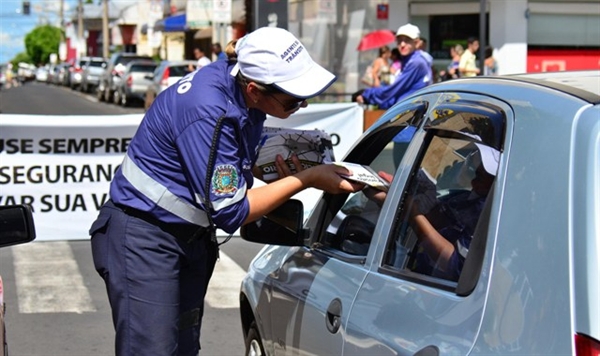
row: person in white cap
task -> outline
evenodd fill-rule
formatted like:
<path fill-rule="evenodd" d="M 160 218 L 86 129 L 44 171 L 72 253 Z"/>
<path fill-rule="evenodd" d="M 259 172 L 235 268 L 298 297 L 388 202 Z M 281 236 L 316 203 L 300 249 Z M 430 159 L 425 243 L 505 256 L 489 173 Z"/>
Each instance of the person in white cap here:
<path fill-rule="evenodd" d="M 391 85 L 383 87 L 365 89 L 355 97 L 357 102 L 371 105 L 375 105 L 380 109 L 386 110 L 408 95 L 432 83 L 431 71 L 431 67 L 426 58 L 417 49 L 420 36 L 420 31 L 418 27 L 409 23 L 400 27 L 397 32 L 396 36 L 398 48 L 400 52 L 400 59 L 402 71 Z"/>
<path fill-rule="evenodd" d="M 110 199 L 104 204 L 90 230 L 93 258 L 96 269 L 105 282 L 111 307 L 116 336 L 115 355 L 197 355 L 200 348 L 199 340 L 205 293 L 218 255 L 217 227 L 231 234 L 245 224 L 256 221 L 304 189 L 312 187 L 331 193 L 351 193 L 364 187 L 341 178 L 348 170 L 338 165 L 326 164 L 304 169 L 297 157 L 291 157 L 298 173 L 293 174 L 281 156 L 277 157 L 277 170 L 281 179 L 253 189 L 253 168 L 266 114 L 285 119 L 298 110 L 307 106 L 307 99 L 322 93 L 336 80 L 334 75 L 313 61 L 303 44 L 287 30 L 269 27 L 259 29 L 228 45 L 226 50 L 229 60 L 217 61 L 199 71 L 192 72 L 160 94 L 149 109 L 130 143 L 126 154 L 110 185 Z"/>
<path fill-rule="evenodd" d="M 498 150 L 476 142 L 477 151 L 472 154 L 476 160 L 475 174 L 471 181 L 472 191 L 464 191 L 445 199 L 431 204 L 431 197 L 423 196 L 415 196 L 408 199 L 407 206 L 411 206 L 409 213 L 409 221 L 419 240 L 424 252 L 419 255 L 413 270 L 420 273 L 430 274 L 457 281 L 464 264 L 476 226 L 497 173 L 500 154 Z M 426 187 L 432 184 L 421 172 L 418 191 L 432 191 Z M 435 265 L 435 273 L 431 271 Z"/>
<path fill-rule="evenodd" d="M 354 94 L 352 99 L 361 104 L 375 105 L 380 109 L 387 110 L 398 102 L 403 98 L 433 83 L 431 65 L 428 60 L 418 48 L 420 36 L 420 31 L 418 27 L 409 23 L 400 27 L 397 32 L 396 37 L 398 48 L 400 52 L 400 66 L 402 70 L 391 85 L 383 87 L 369 88 Z M 402 132 L 393 139 L 393 154 L 395 162 L 399 162 L 412 136 Z"/>

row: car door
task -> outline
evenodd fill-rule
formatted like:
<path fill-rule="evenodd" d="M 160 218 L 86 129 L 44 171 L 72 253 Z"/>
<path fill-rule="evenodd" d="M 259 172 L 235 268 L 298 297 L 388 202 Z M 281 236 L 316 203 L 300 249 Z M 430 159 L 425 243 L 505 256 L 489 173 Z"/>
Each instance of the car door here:
<path fill-rule="evenodd" d="M 418 100 L 431 103 L 422 127 L 416 133 L 401 163 L 382 209 L 374 237 L 382 241 L 372 255 L 370 270 L 358 292 L 347 320 L 344 355 L 361 355 L 468 354 L 472 348 L 482 322 L 487 290 L 496 211 L 500 200 L 498 191 L 502 176 L 502 154 L 506 132 L 510 130 L 513 110 L 504 103 L 487 97 L 463 93 L 449 94 L 427 94 Z M 490 156 L 496 167 L 485 193 L 474 194 L 478 172 Z M 441 243 L 452 246 L 452 254 L 448 255 L 432 248 L 432 236 L 444 238 Z M 428 218 L 436 234 L 421 229 L 422 218 Z"/>
<path fill-rule="evenodd" d="M 279 355 L 342 355 L 345 335 L 345 326 L 352 303 L 368 272 L 365 261 L 378 242 L 373 238 L 373 230 L 378 218 L 380 208 L 375 202 L 368 199 L 366 191 L 345 195 L 323 195 L 306 224 L 309 234 L 310 245 L 298 248 L 281 264 L 280 268 L 270 274 L 271 293 L 270 328 L 274 354 Z M 424 104 L 411 104 L 401 110 L 389 113 L 392 122 L 386 130 L 372 130 L 350 152 L 344 161 L 370 166 L 374 169 L 393 173 L 395 169 L 391 140 L 400 132 L 409 132 L 401 146 L 406 147 L 414 130 L 414 126 L 425 111 Z"/>

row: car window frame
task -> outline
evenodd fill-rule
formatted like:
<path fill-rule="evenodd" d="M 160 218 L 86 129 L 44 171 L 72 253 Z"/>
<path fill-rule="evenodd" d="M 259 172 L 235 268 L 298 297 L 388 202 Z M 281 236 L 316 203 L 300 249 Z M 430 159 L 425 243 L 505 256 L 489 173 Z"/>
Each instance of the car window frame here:
<path fill-rule="evenodd" d="M 429 104 L 425 101 L 414 101 L 388 110 L 355 144 L 343 160 L 350 163 L 369 164 L 375 160 L 398 133 L 409 126 L 416 128 L 422 125 Z M 372 251 L 377 239 L 372 238 L 366 255 L 353 255 L 331 247 L 324 243 L 328 228 L 344 205 L 348 198 L 349 194 L 332 194 L 324 193 L 316 205 L 305 226 L 309 232 L 306 244 L 314 250 L 334 258 L 350 263 L 365 265 L 368 255 Z M 379 147 L 374 153 L 370 148 Z M 412 116 L 407 114 L 413 112 Z"/>
<path fill-rule="evenodd" d="M 497 221 L 493 219 L 501 202 L 501 193 L 505 178 L 502 174 L 502 157 L 503 153 L 509 145 L 510 137 L 509 133 L 512 127 L 514 116 L 512 109 L 507 103 L 477 94 L 459 93 L 442 93 L 426 115 L 426 120 L 420 131 L 421 135 L 416 135 L 414 145 L 418 146 L 418 153 L 413 157 L 405 157 L 401 167 L 405 166 L 404 178 L 400 182 L 403 186 L 400 194 L 392 204 L 397 204 L 394 215 L 394 224 L 387 235 L 382 237 L 382 249 L 376 272 L 383 274 L 424 285 L 452 292 L 459 296 L 467 296 L 473 291 L 481 277 L 481 270 L 485 262 L 485 258 L 490 256 L 490 251 L 485 247 L 493 243 L 495 236 L 489 232 L 494 231 Z M 474 251 L 469 251 L 469 256 L 464 263 L 463 272 L 468 264 L 470 274 L 461 273 L 457 282 L 414 272 L 404 269 L 398 269 L 386 264 L 387 252 L 396 238 L 401 211 L 400 206 L 410 185 L 410 178 L 419 167 L 432 136 L 444 130 L 443 137 L 465 137 L 461 134 L 439 124 L 444 122 L 443 113 L 450 107 L 456 110 L 461 108 L 489 110 L 490 106 L 502 112 L 504 124 L 500 131 L 490 139 L 484 140 L 487 144 L 498 148 L 501 152 L 500 162 L 497 175 L 488 200 L 479 217 L 479 222 L 473 235 Z"/>

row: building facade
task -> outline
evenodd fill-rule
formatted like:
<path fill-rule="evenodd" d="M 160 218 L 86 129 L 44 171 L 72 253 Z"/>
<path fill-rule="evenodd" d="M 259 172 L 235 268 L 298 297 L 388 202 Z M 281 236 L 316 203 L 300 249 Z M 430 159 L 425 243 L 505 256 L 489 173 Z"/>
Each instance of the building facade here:
<path fill-rule="evenodd" d="M 219 42 L 224 46 L 227 42 L 261 26 L 277 26 L 287 28 L 303 42 L 315 60 L 336 74 L 339 79 L 330 90 L 335 93 L 350 93 L 360 89 L 360 75 L 376 55 L 376 50 L 358 52 L 357 47 L 362 36 L 375 29 L 395 29 L 408 22 L 417 25 L 428 44 L 427 49 L 433 56 L 436 69 L 444 68 L 449 62 L 449 48 L 456 43 L 466 44 L 467 37 L 479 37 L 484 45 L 492 45 L 499 68 L 499 74 L 582 69 L 600 69 L 600 3 L 596 0 L 326 0 L 128 0 L 115 2 L 110 16 L 112 48 L 131 50 L 165 59 L 178 59 L 191 58 L 193 47 L 199 46 L 209 53 L 211 42 Z M 83 54 L 96 54 L 101 45 L 99 31 L 98 13 L 85 9 L 94 15 L 85 16 L 86 50 Z"/>

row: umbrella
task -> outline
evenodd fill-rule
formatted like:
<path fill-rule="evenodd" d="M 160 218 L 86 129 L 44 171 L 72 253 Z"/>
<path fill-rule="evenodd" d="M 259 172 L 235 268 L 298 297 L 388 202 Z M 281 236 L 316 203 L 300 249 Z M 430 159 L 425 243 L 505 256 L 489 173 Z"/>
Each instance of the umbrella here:
<path fill-rule="evenodd" d="M 389 30 L 384 29 L 380 29 L 371 32 L 365 35 L 361 40 L 357 48 L 358 51 L 362 51 L 379 48 L 392 42 L 394 42 L 396 37 L 394 32 Z"/>

